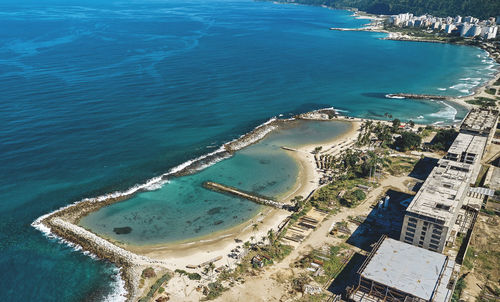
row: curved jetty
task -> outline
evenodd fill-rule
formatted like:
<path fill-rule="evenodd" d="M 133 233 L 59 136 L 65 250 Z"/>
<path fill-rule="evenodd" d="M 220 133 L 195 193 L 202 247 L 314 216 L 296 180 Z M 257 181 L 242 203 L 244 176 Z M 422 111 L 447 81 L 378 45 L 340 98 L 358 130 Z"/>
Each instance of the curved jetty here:
<path fill-rule="evenodd" d="M 217 183 L 208 181 L 208 182 L 203 183 L 203 186 L 208 189 L 220 192 L 228 193 L 239 197 L 247 199 L 256 203 L 274 207 L 280 209 L 291 209 L 291 206 L 284 203 L 274 201 L 268 198 L 251 193 L 246 192 L 232 187 Z"/>
<path fill-rule="evenodd" d="M 449 97 L 438 95 L 421 94 L 403 93 L 397 93 L 395 94 L 388 94 L 387 93 L 386 98 L 403 99 L 424 99 L 443 100 L 447 100 L 448 98 Z"/>

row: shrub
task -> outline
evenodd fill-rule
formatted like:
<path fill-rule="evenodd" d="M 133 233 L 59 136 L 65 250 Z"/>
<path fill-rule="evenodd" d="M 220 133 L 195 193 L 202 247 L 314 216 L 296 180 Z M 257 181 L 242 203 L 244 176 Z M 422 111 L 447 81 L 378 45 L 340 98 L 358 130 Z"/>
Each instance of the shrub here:
<path fill-rule="evenodd" d="M 149 268 L 145 268 L 142 272 L 141 276 L 144 278 L 151 278 L 156 277 L 156 274 L 153 268 L 151 267 L 147 267 Z"/>
<path fill-rule="evenodd" d="M 366 195 L 362 190 L 358 189 L 356 190 L 352 193 L 352 196 L 356 198 L 359 201 L 364 200 L 366 197 Z"/>
<path fill-rule="evenodd" d="M 402 151 L 413 150 L 420 146 L 421 142 L 421 137 L 418 135 L 414 133 L 410 132 L 403 132 L 400 137 L 397 137 L 394 143 L 395 147 L 400 148 L 398 149 Z"/>

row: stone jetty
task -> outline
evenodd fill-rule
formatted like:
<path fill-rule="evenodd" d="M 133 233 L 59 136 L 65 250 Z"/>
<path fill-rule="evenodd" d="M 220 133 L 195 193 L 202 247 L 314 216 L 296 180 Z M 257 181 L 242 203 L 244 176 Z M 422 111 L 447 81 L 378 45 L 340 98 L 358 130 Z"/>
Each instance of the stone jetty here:
<path fill-rule="evenodd" d="M 256 203 L 281 209 L 286 209 L 288 210 L 292 208 L 290 205 L 272 200 L 268 198 L 261 196 L 256 195 L 258 194 L 250 193 L 246 192 L 232 187 L 217 183 L 208 181 L 203 184 L 204 187 L 211 190 L 230 194 L 234 195 L 238 197 L 247 199 Z"/>
<path fill-rule="evenodd" d="M 443 100 L 447 100 L 448 98 L 449 97 L 438 95 L 419 94 L 405 93 L 397 93 L 395 94 L 387 94 L 386 96 L 387 98 L 406 99 L 424 99 Z"/>

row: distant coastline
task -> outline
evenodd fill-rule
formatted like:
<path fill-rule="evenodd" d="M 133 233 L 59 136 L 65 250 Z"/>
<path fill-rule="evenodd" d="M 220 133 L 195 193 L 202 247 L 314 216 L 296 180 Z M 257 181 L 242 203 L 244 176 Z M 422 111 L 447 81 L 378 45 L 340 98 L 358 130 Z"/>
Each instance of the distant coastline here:
<path fill-rule="evenodd" d="M 217 150 L 181 165 L 158 177 L 152 179 L 143 184 L 122 192 L 117 192 L 91 199 L 84 199 L 38 218 L 32 225 L 47 235 L 55 235 L 67 241 L 78 245 L 100 258 L 109 260 L 121 268 L 121 273 L 126 285 L 128 298 L 137 297 L 137 275 L 142 267 L 159 265 L 166 267 L 171 265 L 174 260 L 165 263 L 146 256 L 130 255 L 122 248 L 107 247 L 97 242 L 90 232 L 80 227 L 74 228 L 82 217 L 105 206 L 125 200 L 138 193 L 149 190 L 151 187 L 160 186 L 171 178 L 196 172 L 205 167 L 223 159 L 230 157 L 232 153 L 242 149 L 261 140 L 267 135 L 289 121 L 297 119 L 326 120 L 340 120 L 357 123 L 360 119 L 339 116 L 334 109 L 328 108 L 299 115 L 291 119 L 283 119 L 273 118 L 249 132 L 232 141 L 225 144 Z M 264 216 L 262 220 L 267 228 L 276 228 L 288 214 L 280 211 L 270 210 Z M 472 95 L 459 98 L 452 98 L 448 101 L 455 102 L 470 109 L 472 105 L 465 103 L 465 100 L 482 93 L 489 84 L 497 80 L 500 76 L 500 69 L 492 80 L 476 88 Z M 235 230 L 243 231 L 249 228 L 249 221 L 230 229 L 218 232 L 213 241 L 208 244 L 212 246 L 217 245 Z M 294 158 L 302 165 L 302 171 L 307 174 L 304 179 L 315 178 L 314 170 L 308 169 L 304 163 L 309 160 L 305 157 L 294 154 Z M 305 193 L 316 187 L 303 180 L 296 190 L 289 194 L 288 198 L 292 195 Z M 334 140 L 338 141 L 347 137 L 352 138 L 356 133 L 357 129 L 354 125 L 351 130 L 340 138 Z M 156 252 L 133 248 L 131 252 L 156 254 Z M 410 41 L 400 38 L 394 38 L 390 40 Z M 280 218 L 273 221 L 264 217 Z M 422 40 L 411 40 L 421 42 L 435 42 Z M 385 31 L 367 30 L 369 31 L 390 33 Z M 356 16 L 370 18 L 371 16 L 354 15 Z M 186 265 L 182 261 L 179 265 Z M 197 244 L 192 248 L 198 248 Z M 186 249 L 182 245 L 181 250 Z M 215 236 L 206 236 L 212 238 Z"/>

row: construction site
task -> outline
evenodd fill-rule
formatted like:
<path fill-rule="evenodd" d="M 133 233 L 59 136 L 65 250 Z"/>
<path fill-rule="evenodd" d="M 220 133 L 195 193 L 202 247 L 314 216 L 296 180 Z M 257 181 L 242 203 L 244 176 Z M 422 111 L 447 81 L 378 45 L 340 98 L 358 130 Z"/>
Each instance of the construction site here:
<path fill-rule="evenodd" d="M 454 292 L 459 298 L 462 292 L 467 301 L 474 301 L 473 297 L 482 296 L 486 301 L 498 299 L 498 285 L 493 284 L 479 271 L 473 269 L 476 264 L 488 271 L 488 277 L 499 274 L 493 270 L 499 265 L 492 264 L 499 259 L 500 254 L 497 247 L 487 247 L 488 243 L 499 242 L 492 229 L 499 224 L 498 217 L 492 216 L 484 216 L 481 211 L 496 192 L 489 188 L 490 183 L 495 186 L 495 168 L 492 164 L 492 172 L 485 173 L 485 158 L 499 153 L 490 143 L 498 121 L 498 111 L 478 109 L 471 111 L 465 119 L 455 140 L 444 157 L 437 162 L 414 195 L 398 203 L 381 199 L 368 216 L 356 219 L 360 224 L 353 232 L 344 225 L 337 225 L 336 229 L 350 235 L 346 242 L 360 249 L 357 257 L 353 257 L 344 270 L 332 284 L 330 288 L 337 300 L 362 301 L 432 301 L 445 302 L 450 301 Z M 467 278 L 472 280 L 467 287 L 463 281 Z M 487 285 L 479 286 L 478 279 Z M 378 231 L 374 231 L 376 225 Z"/>

